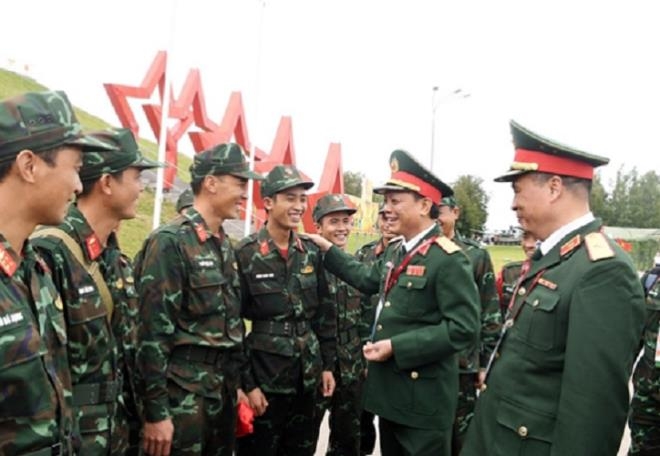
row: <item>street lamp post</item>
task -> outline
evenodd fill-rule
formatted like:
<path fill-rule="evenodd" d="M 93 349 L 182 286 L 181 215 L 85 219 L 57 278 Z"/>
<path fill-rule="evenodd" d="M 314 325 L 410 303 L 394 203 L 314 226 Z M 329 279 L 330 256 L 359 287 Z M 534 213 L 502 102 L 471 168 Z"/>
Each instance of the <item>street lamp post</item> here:
<path fill-rule="evenodd" d="M 468 98 L 471 94 L 463 91 L 461 88 L 456 89 L 442 97 L 441 99 L 437 100 L 438 85 L 432 88 L 432 112 L 431 121 L 432 125 L 431 130 L 431 139 L 430 162 L 429 164 L 431 173 L 433 170 L 435 149 L 435 141 L 436 119 L 436 113 L 438 105 L 453 98 L 455 99 Z"/>

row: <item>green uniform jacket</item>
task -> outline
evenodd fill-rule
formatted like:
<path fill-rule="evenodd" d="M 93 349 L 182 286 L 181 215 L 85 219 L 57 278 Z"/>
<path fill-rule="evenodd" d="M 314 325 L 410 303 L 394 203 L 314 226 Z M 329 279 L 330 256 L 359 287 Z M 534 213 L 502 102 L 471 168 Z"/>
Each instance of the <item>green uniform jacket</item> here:
<path fill-rule="evenodd" d="M 242 316 L 252 321 L 252 330 L 248 336 L 246 346 L 249 362 L 242 374 L 243 386 L 248 392 L 258 386 L 265 392 L 284 394 L 295 394 L 304 391 L 312 391 L 321 383 L 321 370 L 334 371 L 336 359 L 336 336 L 337 326 L 336 305 L 331 300 L 319 249 L 311 241 L 300 238 L 294 231 L 291 235 L 285 260 L 264 226 L 261 230 L 242 240 L 237 247 L 237 255 L 243 288 Z"/>
<path fill-rule="evenodd" d="M 47 265 L 37 255 L 28 241 L 24 244 L 21 259 L 0 233 L 0 455 L 24 454 L 31 451 L 49 450 L 52 445 L 64 443 L 63 451 L 67 449 L 66 442 L 72 432 L 71 385 L 66 348 L 67 340 L 61 300 L 52 282 Z"/>
<path fill-rule="evenodd" d="M 168 381 L 189 392 L 216 400 L 230 400 L 223 396 L 223 387 L 228 385 L 230 390 L 238 386 L 238 367 L 244 363 L 243 354 L 244 325 L 240 315 L 240 283 L 234 251 L 228 238 L 223 231 L 212 233 L 197 210 L 190 208 L 185 214 L 162 226 L 150 234 L 136 260 L 135 267 L 141 306 L 139 332 L 138 365 L 145 382 L 145 412 L 147 421 L 156 422 L 171 417 L 168 393 Z M 222 361 L 212 364 L 188 360 L 176 355 L 192 348 L 223 355 Z"/>
<path fill-rule="evenodd" d="M 480 395 L 461 456 L 501 455 L 616 456 L 622 437 L 629 403 L 628 384 L 632 366 L 636 356 L 644 319 L 644 299 L 641 285 L 628 255 L 602 233 L 600 221 L 594 221 L 568 235 L 540 259 L 533 262 L 516 295 L 514 309 L 521 309 L 504 338 L 487 379 L 487 389 Z"/>
<path fill-rule="evenodd" d="M 471 261 L 474 280 L 479 292 L 481 308 L 480 310 L 481 326 L 478 343 L 459 354 L 459 369 L 461 373 L 475 373 L 481 368 L 485 368 L 498 340 L 501 328 L 501 320 L 502 320 L 496 288 L 492 262 L 488 251 L 480 246 L 478 242 L 463 237 L 456 233 L 453 241 L 461 247 Z"/>
<path fill-rule="evenodd" d="M 384 418 L 413 428 L 449 430 L 453 423 L 458 393 L 458 370 L 457 353 L 474 344 L 479 328 L 479 299 L 469 260 L 456 244 L 441 235 L 426 251 L 416 253 L 390 290 L 383 297 L 384 303 L 375 328 L 374 341 L 391 339 L 394 356 L 383 362 L 369 362 L 364 394 L 365 409 Z M 388 247 L 383 255 L 371 265 L 364 265 L 334 246 L 326 253 L 325 263 L 330 271 L 365 293 L 383 293 L 386 278 L 393 262 L 395 269 L 399 262 L 401 243 Z M 439 229 L 435 226 L 424 238 L 439 236 Z"/>

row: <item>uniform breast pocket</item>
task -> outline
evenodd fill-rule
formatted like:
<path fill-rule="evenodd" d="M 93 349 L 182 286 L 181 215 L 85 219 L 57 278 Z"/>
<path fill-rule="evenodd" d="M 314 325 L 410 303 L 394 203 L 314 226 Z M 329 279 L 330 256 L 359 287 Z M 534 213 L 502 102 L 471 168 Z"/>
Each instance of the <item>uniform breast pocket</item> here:
<path fill-rule="evenodd" d="M 299 274 L 299 280 L 302 297 L 305 308 L 315 308 L 318 306 L 318 302 L 317 279 L 316 274 L 312 273 L 307 274 Z"/>
<path fill-rule="evenodd" d="M 287 309 L 287 301 L 284 296 L 282 283 L 275 279 L 249 281 L 249 288 L 253 303 L 257 310 L 260 319 L 267 319 L 270 317 L 286 313 Z"/>
<path fill-rule="evenodd" d="M 397 283 L 396 309 L 407 315 L 415 317 L 423 315 L 427 310 L 426 301 L 424 297 L 426 290 L 428 280 L 426 277 L 402 276 Z"/>
<path fill-rule="evenodd" d="M 523 342 L 539 350 L 549 350 L 556 346 L 556 329 L 560 316 L 557 311 L 557 306 L 561 296 L 555 291 L 549 290 L 543 287 L 538 287 L 526 298 L 523 307 L 515 324 L 518 328 L 519 337 L 522 337 Z"/>
<path fill-rule="evenodd" d="M 497 424 L 494 446 L 494 454 L 498 456 L 521 455 L 528 455 L 541 456 L 550 454 L 555 423 L 555 419 L 553 416 L 529 410 L 503 399 L 499 404 L 496 418 Z"/>
<path fill-rule="evenodd" d="M 190 291 L 191 295 L 188 300 L 186 306 L 191 315 L 198 316 L 205 315 L 217 312 L 222 305 L 222 299 L 223 287 L 227 286 L 228 282 L 221 274 L 219 270 L 214 268 L 206 269 L 194 269 L 190 272 L 189 277 Z"/>

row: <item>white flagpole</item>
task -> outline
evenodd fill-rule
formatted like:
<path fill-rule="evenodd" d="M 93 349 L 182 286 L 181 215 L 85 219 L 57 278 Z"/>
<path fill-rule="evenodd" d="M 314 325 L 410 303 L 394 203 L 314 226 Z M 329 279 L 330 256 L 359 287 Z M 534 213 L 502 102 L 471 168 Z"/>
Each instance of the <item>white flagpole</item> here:
<path fill-rule="evenodd" d="M 158 141 L 158 162 L 165 163 L 166 157 L 166 148 L 170 99 L 170 82 L 172 54 L 178 0 L 172 0 L 172 11 L 170 29 L 169 42 L 166 53 L 164 84 L 162 108 L 160 123 L 160 129 Z M 156 168 L 156 190 L 154 204 L 154 209 L 152 225 L 152 229 L 156 229 L 160 224 L 162 207 L 164 180 L 164 168 Z"/>
<path fill-rule="evenodd" d="M 257 0 L 260 6 L 257 45 L 256 66 L 255 83 L 254 100 L 253 104 L 254 108 L 254 125 L 258 125 L 259 90 L 260 72 L 262 48 L 263 27 L 265 3 L 265 0 Z M 251 231 L 251 224 L 254 198 L 253 185 L 253 181 L 250 179 L 248 186 L 248 198 L 246 206 L 246 211 L 244 229 L 244 236 L 248 236 Z M 249 164 L 250 170 L 254 171 L 256 150 L 254 134 L 252 134 L 249 154 Z M 256 127 L 253 127 L 253 133 Z"/>

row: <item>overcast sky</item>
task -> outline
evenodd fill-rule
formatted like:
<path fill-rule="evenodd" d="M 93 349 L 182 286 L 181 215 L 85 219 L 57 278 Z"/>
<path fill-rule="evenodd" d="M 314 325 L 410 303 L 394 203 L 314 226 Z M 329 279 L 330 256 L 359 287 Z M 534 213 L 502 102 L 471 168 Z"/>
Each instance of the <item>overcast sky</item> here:
<path fill-rule="evenodd" d="M 465 173 L 481 177 L 491 199 L 488 227 L 501 229 L 517 222 L 509 207 L 512 195 L 510 185 L 492 183 L 492 177 L 507 169 L 513 155 L 508 122 L 512 118 L 535 131 L 581 149 L 611 158 L 611 164 L 602 170 L 606 182 L 614 178 L 617 168 L 636 166 L 641 172 L 656 170 L 660 116 L 660 8 L 655 1 L 511 1 L 265 0 L 85 0 L 34 0 L 4 4 L 5 19 L 0 30 L 0 66 L 16 68 L 28 63 L 30 74 L 42 84 L 67 91 L 74 103 L 116 125 L 120 125 L 101 84 L 108 82 L 138 85 L 158 50 L 171 50 L 171 81 L 177 93 L 189 69 L 200 68 L 210 118 L 220 121 L 231 91 L 242 91 L 251 141 L 269 152 L 281 115 L 291 116 L 298 165 L 318 181 L 330 141 L 342 144 L 344 170 L 361 171 L 378 184 L 389 176 L 388 159 L 391 150 L 404 147 L 426 165 L 430 164 L 433 86 L 438 86 L 437 97 L 434 172 L 448 183 Z M 447 95 L 459 88 L 470 98 Z M 152 137 L 145 119 L 140 134 Z M 189 148 L 185 136 L 179 144 Z"/>

